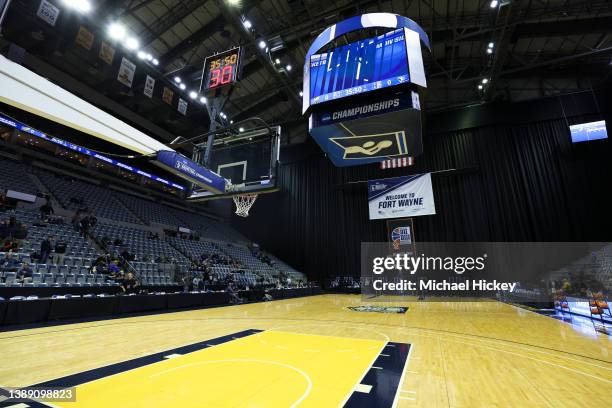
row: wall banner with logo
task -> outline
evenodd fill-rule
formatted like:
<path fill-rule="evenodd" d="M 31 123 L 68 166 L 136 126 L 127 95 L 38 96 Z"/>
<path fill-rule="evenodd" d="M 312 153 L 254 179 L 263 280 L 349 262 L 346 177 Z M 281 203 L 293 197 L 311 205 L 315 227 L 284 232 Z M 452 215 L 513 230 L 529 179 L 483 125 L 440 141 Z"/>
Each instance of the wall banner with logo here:
<path fill-rule="evenodd" d="M 146 75 L 145 85 L 144 88 L 143 92 L 147 97 L 152 98 L 154 90 L 155 84 L 155 79 L 148 75 Z"/>
<path fill-rule="evenodd" d="M 100 48 L 99 57 L 101 59 L 109 65 L 113 65 L 112 64 L 115 54 L 115 50 L 112 46 L 107 43 L 103 41 L 102 40 Z"/>
<path fill-rule="evenodd" d="M 136 68 L 136 65 L 124 57 L 123 56 L 122 60 L 118 75 L 117 80 L 126 86 L 131 88 L 132 86 L 134 76 Z"/>
<path fill-rule="evenodd" d="M 187 101 L 186 101 L 181 98 L 179 98 L 178 103 L 178 110 L 181 114 L 186 115 L 187 111 L 188 104 Z"/>
<path fill-rule="evenodd" d="M 368 181 L 368 190 L 369 216 L 370 220 L 429 215 L 436 214 L 431 177 L 430 173 L 408 176 Z"/>

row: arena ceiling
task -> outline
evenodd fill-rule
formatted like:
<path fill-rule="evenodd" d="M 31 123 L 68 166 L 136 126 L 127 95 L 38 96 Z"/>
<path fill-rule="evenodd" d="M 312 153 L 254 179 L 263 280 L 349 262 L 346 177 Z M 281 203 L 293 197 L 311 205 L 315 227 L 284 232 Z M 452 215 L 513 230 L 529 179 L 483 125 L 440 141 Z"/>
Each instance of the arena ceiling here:
<path fill-rule="evenodd" d="M 205 56 L 239 45 L 246 47 L 242 79 L 232 92 L 223 110 L 235 122 L 255 115 L 284 127 L 287 143 L 303 141 L 306 136 L 306 122 L 301 115 L 301 74 L 306 52 L 313 39 L 326 27 L 347 17 L 368 12 L 390 12 L 407 16 L 421 25 L 428 34 L 433 47 L 431 56 L 426 58 L 428 84 L 427 109 L 437 110 L 494 100 L 516 101 L 594 88 L 609 80 L 612 69 L 612 2 L 608 0 L 501 0 L 496 7 L 491 7 L 491 0 L 378 0 L 374 1 L 318 0 L 91 0 L 93 7 L 85 18 L 102 29 L 112 21 L 119 21 L 139 38 L 141 47 L 156 56 L 158 73 L 169 80 L 178 74 L 189 88 L 199 88 L 202 65 Z M 117 92 L 105 85 L 116 79 L 91 67 L 82 70 L 74 59 L 60 59 L 39 50 L 39 56 L 172 134 L 190 136 L 204 132 L 208 127 L 208 116 L 204 114 L 182 117 L 165 106 L 143 100 L 142 95 Z M 259 49 L 258 44 L 263 38 L 270 50 L 269 55 Z M 244 19 L 252 24 L 251 30 L 244 29 Z M 483 78 L 489 81 L 480 90 Z M 492 53 L 488 53 L 489 43 L 493 43 Z"/>

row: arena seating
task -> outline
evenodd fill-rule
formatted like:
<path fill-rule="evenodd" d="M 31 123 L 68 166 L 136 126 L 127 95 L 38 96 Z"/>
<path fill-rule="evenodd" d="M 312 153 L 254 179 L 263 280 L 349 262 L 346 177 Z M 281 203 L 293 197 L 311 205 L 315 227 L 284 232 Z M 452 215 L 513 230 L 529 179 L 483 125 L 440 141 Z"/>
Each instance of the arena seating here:
<path fill-rule="evenodd" d="M 34 194 L 38 193 L 38 189 L 28 174 L 28 170 L 26 166 L 19 162 L 0 156 L 0 185 L 3 190 L 9 189 L 25 193 Z"/>
<path fill-rule="evenodd" d="M 37 192 L 35 177 L 41 182 L 63 208 L 70 213 L 78 209 L 86 208 L 99 219 L 97 225 L 90 229 L 88 237 L 81 237 L 67 218 L 63 218 L 64 224 L 41 224 L 39 211 L 20 209 L 11 213 L 0 214 L 0 221 L 14 216 L 28 227 L 28 235 L 14 255 L 22 262 L 30 262 L 33 272 L 33 281 L 24 286 L 95 286 L 116 285 L 111 281 L 107 281 L 103 275 L 92 273 L 89 266 L 105 251 L 116 257 L 126 250 L 136 258 L 127 267 L 134 272 L 143 285 L 182 285 L 181 279 L 201 257 L 216 254 L 225 261 L 213 265 L 214 278 L 222 283 L 230 274 L 239 287 L 252 287 L 259 283 L 275 285 L 282 274 L 295 282 L 306 281 L 305 276 L 270 254 L 266 254 L 268 262 L 264 262 L 255 256 L 245 244 L 248 240 L 226 224 L 188 210 L 166 205 L 102 186 L 62 175 L 37 167 L 32 168 L 33 178 L 19 178 L 19 183 L 9 184 L 10 180 L 18 180 L 10 174 L 16 170 L 25 174 L 27 169 L 23 164 L 6 159 L 0 159 L 0 189 L 12 186 L 20 192 Z M 39 250 L 41 241 L 49 235 L 54 235 L 57 242 L 64 242 L 67 247 L 64 262 L 60 265 L 36 263 L 31 254 Z M 199 236 L 199 240 L 184 239 L 180 237 L 160 236 L 156 239 L 151 238 L 154 230 L 152 223 L 175 229 L 181 226 L 191 229 Z M 14 271 L 5 271 L 0 276 L 0 286 L 17 286 Z"/>
<path fill-rule="evenodd" d="M 49 190 L 64 208 L 71 210 L 86 208 L 93 212 L 97 217 L 137 224 L 142 222 L 119 202 L 106 188 L 74 179 L 71 179 L 40 170 L 35 168 L 34 173 Z"/>

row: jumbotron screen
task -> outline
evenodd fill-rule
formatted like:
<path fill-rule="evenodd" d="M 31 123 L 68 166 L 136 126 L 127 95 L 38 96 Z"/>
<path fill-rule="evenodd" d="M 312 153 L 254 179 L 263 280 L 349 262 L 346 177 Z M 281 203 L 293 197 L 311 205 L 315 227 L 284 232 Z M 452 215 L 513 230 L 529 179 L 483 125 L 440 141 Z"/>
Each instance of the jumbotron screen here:
<path fill-rule="evenodd" d="M 405 83 L 409 81 L 409 72 L 405 39 L 403 29 L 399 29 L 380 36 L 348 44 L 325 53 L 312 55 L 310 62 L 310 104 L 316 104 L 375 90 Z"/>

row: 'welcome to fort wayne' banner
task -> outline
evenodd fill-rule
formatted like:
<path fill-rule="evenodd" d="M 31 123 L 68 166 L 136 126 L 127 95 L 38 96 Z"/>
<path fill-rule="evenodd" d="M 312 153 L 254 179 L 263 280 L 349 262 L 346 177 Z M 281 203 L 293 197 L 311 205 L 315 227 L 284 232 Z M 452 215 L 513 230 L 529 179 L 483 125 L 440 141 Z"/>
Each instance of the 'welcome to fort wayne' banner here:
<path fill-rule="evenodd" d="M 436 214 L 431 178 L 431 173 L 369 181 L 368 182 L 369 220 L 428 215 Z"/>

